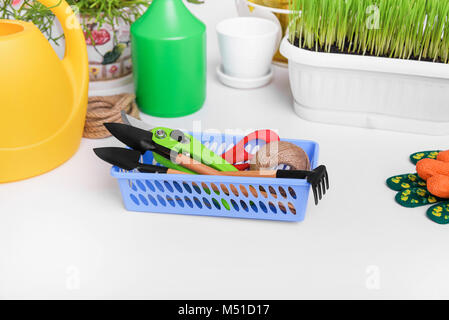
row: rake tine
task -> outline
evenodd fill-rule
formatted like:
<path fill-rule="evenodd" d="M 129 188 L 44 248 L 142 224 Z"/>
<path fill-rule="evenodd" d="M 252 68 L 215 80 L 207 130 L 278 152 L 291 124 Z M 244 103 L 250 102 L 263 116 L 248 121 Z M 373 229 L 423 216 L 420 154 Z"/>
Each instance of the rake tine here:
<path fill-rule="evenodd" d="M 312 186 L 312 190 L 314 195 L 315 205 L 319 204 L 318 203 L 318 199 L 317 192 L 316 188 Z"/>
<path fill-rule="evenodd" d="M 326 193 L 326 192 L 329 188 L 329 180 L 327 170 L 325 166 L 321 165 L 314 170 L 310 172 L 308 176 L 307 175 L 307 180 L 310 184 L 314 195 L 315 205 L 318 205 L 319 200 L 321 200 Z"/>
<path fill-rule="evenodd" d="M 329 188 L 329 179 L 327 170 L 326 168 L 324 179 L 325 177 L 326 187 L 328 190 Z"/>
<path fill-rule="evenodd" d="M 318 183 L 317 182 L 316 186 L 318 189 L 319 200 L 323 199 L 322 198 L 322 189 L 320 184 Z"/>
<path fill-rule="evenodd" d="M 327 187 L 326 189 L 325 181 L 324 177 L 322 177 L 319 183 L 320 183 L 323 193 L 324 196 L 326 193 Z"/>

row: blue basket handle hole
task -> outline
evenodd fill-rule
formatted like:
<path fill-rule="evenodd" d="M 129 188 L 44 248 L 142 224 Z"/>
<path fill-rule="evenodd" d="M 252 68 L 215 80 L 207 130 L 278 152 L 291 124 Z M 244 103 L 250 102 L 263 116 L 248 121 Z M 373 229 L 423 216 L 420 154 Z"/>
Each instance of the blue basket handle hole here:
<path fill-rule="evenodd" d="M 265 204 L 261 201 L 259 201 L 259 206 L 264 213 L 267 213 L 268 211 L 268 210 Z"/>
<path fill-rule="evenodd" d="M 289 194 L 290 194 L 293 199 L 296 199 L 297 197 L 296 193 L 292 187 L 288 187 Z"/>
<path fill-rule="evenodd" d="M 277 212 L 276 206 L 275 206 L 273 202 L 270 201 L 268 204 L 269 204 L 269 207 L 272 212 L 276 214 Z"/>
<path fill-rule="evenodd" d="M 173 181 L 173 185 L 175 188 L 179 193 L 183 193 L 183 190 L 181 186 L 177 181 Z"/>
<path fill-rule="evenodd" d="M 155 188 L 153 184 L 152 185 L 151 181 L 147 180 L 145 180 L 145 183 L 148 188 L 149 189 L 153 192 L 155 192 Z"/>
<path fill-rule="evenodd" d="M 192 189 L 188 183 L 184 181 L 183 180 L 182 185 L 183 185 L 185 190 L 190 194 L 192 193 Z"/>
<path fill-rule="evenodd" d="M 282 213 L 286 214 L 287 212 L 287 211 L 283 203 L 282 202 L 278 202 L 278 206 Z"/>
<path fill-rule="evenodd" d="M 184 208 L 184 203 L 180 197 L 179 196 L 175 196 L 175 199 L 179 206 L 183 208 Z"/>
<path fill-rule="evenodd" d="M 200 200 L 196 197 L 193 198 L 194 202 L 199 209 L 202 209 L 202 205 Z"/>
<path fill-rule="evenodd" d="M 287 199 L 288 196 L 286 191 L 285 190 L 285 189 L 281 186 L 278 187 L 279 193 L 284 199 Z"/>
<path fill-rule="evenodd" d="M 212 207 L 210 203 L 207 199 L 208 198 L 203 197 L 203 202 L 205 206 L 209 209 L 212 209 Z"/>
<path fill-rule="evenodd" d="M 258 198 L 258 193 L 255 187 L 251 185 L 247 188 L 249 188 L 249 190 L 253 196 L 254 198 Z"/>
<path fill-rule="evenodd" d="M 173 187 L 172 186 L 168 181 L 165 180 L 163 181 L 164 185 L 169 192 L 173 193 L 174 191 Z"/>
<path fill-rule="evenodd" d="M 146 199 L 144 195 L 140 194 L 139 193 L 139 198 L 142 203 L 146 206 L 150 205 L 149 204 L 148 200 Z"/>
<path fill-rule="evenodd" d="M 130 198 L 136 205 L 140 205 L 140 203 L 136 196 L 134 194 L 130 194 Z"/>
<path fill-rule="evenodd" d="M 258 208 L 256 204 L 252 201 L 249 202 L 250 206 L 255 213 L 258 213 Z"/>
<path fill-rule="evenodd" d="M 239 195 L 239 193 L 236 187 L 232 184 L 229 185 L 229 186 L 231 190 L 235 197 L 238 197 Z"/>
<path fill-rule="evenodd" d="M 187 205 L 191 208 L 193 208 L 193 203 L 191 199 L 189 197 L 185 196 L 184 199 Z"/>
<path fill-rule="evenodd" d="M 175 201 L 171 196 L 167 195 L 166 198 L 167 202 L 173 207 L 174 207 L 176 206 Z"/>
<path fill-rule="evenodd" d="M 234 199 L 231 199 L 231 203 L 234 209 L 234 210 L 238 212 L 239 211 L 239 207 L 237 203 Z"/>
<path fill-rule="evenodd" d="M 240 200 L 240 204 L 243 210 L 245 210 L 247 213 L 249 210 L 248 205 L 244 202 L 246 201 Z"/>
<path fill-rule="evenodd" d="M 221 210 L 221 207 L 219 201 L 214 198 L 212 198 L 212 202 L 217 210 Z"/>
<path fill-rule="evenodd" d="M 201 194 L 201 189 L 198 185 L 197 183 L 193 182 L 191 183 L 194 190 L 199 194 Z"/>
<path fill-rule="evenodd" d="M 161 195 L 157 195 L 157 198 L 160 204 L 165 207 L 166 206 L 166 202 L 162 196 Z"/>
<path fill-rule="evenodd" d="M 146 192 L 146 188 L 144 184 L 139 180 L 136 180 L 136 184 L 139 188 L 141 191 Z"/>
<path fill-rule="evenodd" d="M 277 199 L 277 195 L 276 191 L 273 186 L 269 186 L 269 188 L 268 186 L 269 192 L 273 198 Z"/>
<path fill-rule="evenodd" d="M 163 193 L 164 191 L 165 193 L 165 191 L 162 185 L 159 181 L 155 180 L 154 183 L 159 191 Z"/>
<path fill-rule="evenodd" d="M 225 186 L 227 185 L 221 184 L 220 183 L 220 187 L 223 192 L 227 197 L 228 195 L 229 197 L 230 193 L 227 187 Z"/>
<path fill-rule="evenodd" d="M 240 190 L 243 195 L 247 198 L 248 198 L 249 194 L 247 190 L 244 185 L 239 185 Z"/>
<path fill-rule="evenodd" d="M 148 198 L 153 205 L 155 206 L 159 205 L 158 204 L 156 200 L 152 195 L 148 194 Z"/>

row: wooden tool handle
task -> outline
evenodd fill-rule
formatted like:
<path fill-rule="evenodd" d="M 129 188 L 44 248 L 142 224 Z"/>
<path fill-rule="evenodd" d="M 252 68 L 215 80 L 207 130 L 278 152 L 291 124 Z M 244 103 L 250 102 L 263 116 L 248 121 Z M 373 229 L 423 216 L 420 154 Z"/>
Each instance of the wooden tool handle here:
<path fill-rule="evenodd" d="M 186 172 L 173 169 L 168 169 L 167 172 L 167 174 L 191 174 L 187 172 Z"/>
<path fill-rule="evenodd" d="M 269 170 L 247 171 L 233 171 L 221 172 L 210 167 L 204 164 L 181 153 L 176 156 L 175 162 L 180 165 L 199 174 L 208 175 L 234 176 L 237 177 L 247 177 L 270 178 L 276 178 L 277 170 Z M 171 172 L 166 173 L 173 173 L 173 171 L 169 171 Z"/>
<path fill-rule="evenodd" d="M 219 175 L 227 176 L 246 177 L 268 178 L 276 178 L 276 175 L 277 171 L 275 170 L 261 170 L 253 171 L 249 171 L 226 172 L 219 172 Z"/>
<path fill-rule="evenodd" d="M 175 162 L 180 165 L 199 174 L 208 175 L 221 175 L 220 172 L 185 155 L 181 153 L 176 156 Z"/>

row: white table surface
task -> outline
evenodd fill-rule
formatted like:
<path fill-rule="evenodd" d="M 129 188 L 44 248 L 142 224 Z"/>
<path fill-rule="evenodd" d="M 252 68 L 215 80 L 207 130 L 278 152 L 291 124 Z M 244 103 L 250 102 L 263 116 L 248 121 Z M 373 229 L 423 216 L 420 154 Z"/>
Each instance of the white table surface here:
<path fill-rule="evenodd" d="M 331 189 L 319 206 L 310 205 L 304 223 L 289 223 L 176 215 L 128 212 L 124 209 L 117 183 L 109 174 L 110 166 L 95 157 L 93 147 L 120 145 L 115 139 L 93 140 L 83 139 L 79 151 L 71 160 L 48 174 L 20 182 L 0 185 L 0 298 L 274 298 L 449 298 L 449 229 L 429 221 L 425 215 L 426 208 L 406 209 L 394 203 L 394 193 L 385 186 L 385 179 L 394 174 L 414 171 L 407 156 L 414 151 L 447 148 L 449 137 L 433 137 L 311 123 L 300 119 L 293 111 L 287 69 L 275 67 L 275 81 L 265 88 L 244 91 L 228 88 L 220 84 L 215 77 L 215 67 L 220 62 L 214 27 L 219 20 L 237 15 L 232 0 L 207 0 L 204 6 L 188 6 L 208 27 L 208 97 L 203 109 L 192 116 L 175 119 L 143 118 L 151 123 L 176 128 L 192 129 L 193 121 L 200 121 L 203 129 L 277 129 L 282 137 L 315 140 L 321 144 L 320 162 L 327 165 L 330 173 Z"/>

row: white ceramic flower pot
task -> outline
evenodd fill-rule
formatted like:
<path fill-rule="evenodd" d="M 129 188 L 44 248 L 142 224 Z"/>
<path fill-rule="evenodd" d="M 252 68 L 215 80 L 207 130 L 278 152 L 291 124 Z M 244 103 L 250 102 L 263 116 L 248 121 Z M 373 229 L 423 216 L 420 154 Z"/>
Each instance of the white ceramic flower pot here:
<path fill-rule="evenodd" d="M 108 24 L 99 25 L 95 20 L 83 17 L 83 23 L 89 26 L 90 30 L 90 36 L 87 36 L 87 30 L 83 30 L 85 34 L 89 60 L 89 96 L 96 96 L 120 94 L 133 91 L 132 84 L 132 68 L 130 42 L 130 26 L 120 19 L 118 25 L 112 26 Z M 65 43 L 64 39 L 59 39 L 58 44 L 52 43 L 53 47 L 61 59 L 64 56 L 65 48 Z M 53 33 L 56 37 L 63 34 L 59 21 L 55 20 L 55 24 L 53 28 Z"/>
<path fill-rule="evenodd" d="M 434 135 L 449 135 L 449 65 L 437 63 L 395 59 L 343 54 L 321 53 L 298 48 L 284 38 L 281 45 L 281 52 L 289 61 L 289 75 L 296 113 L 302 118 L 307 120 L 335 124 Z"/>
<path fill-rule="evenodd" d="M 114 26 L 105 23 L 101 26 L 93 17 L 84 16 L 79 17 L 83 26 L 88 26 L 83 30 L 86 36 L 86 40 L 89 62 L 89 96 L 96 96 L 120 94 L 127 92 L 133 92 L 132 66 L 130 42 L 130 25 L 121 19 L 118 20 Z M 53 47 L 60 58 L 63 58 L 65 51 L 65 41 L 62 37 L 57 43 L 51 42 Z M 56 18 L 51 33 L 56 38 L 64 35 L 60 22 Z M 23 0 L 19 0 L 12 5 L 17 9 L 23 4 Z M 144 11 L 144 6 L 140 9 Z"/>
<path fill-rule="evenodd" d="M 238 14 L 242 17 L 255 17 L 267 19 L 277 24 L 280 28 L 281 38 L 286 34 L 289 18 L 291 11 L 287 9 L 289 4 L 289 0 L 235 0 L 235 3 Z M 272 61 L 279 66 L 287 67 L 287 60 L 282 56 L 277 49 Z"/>

